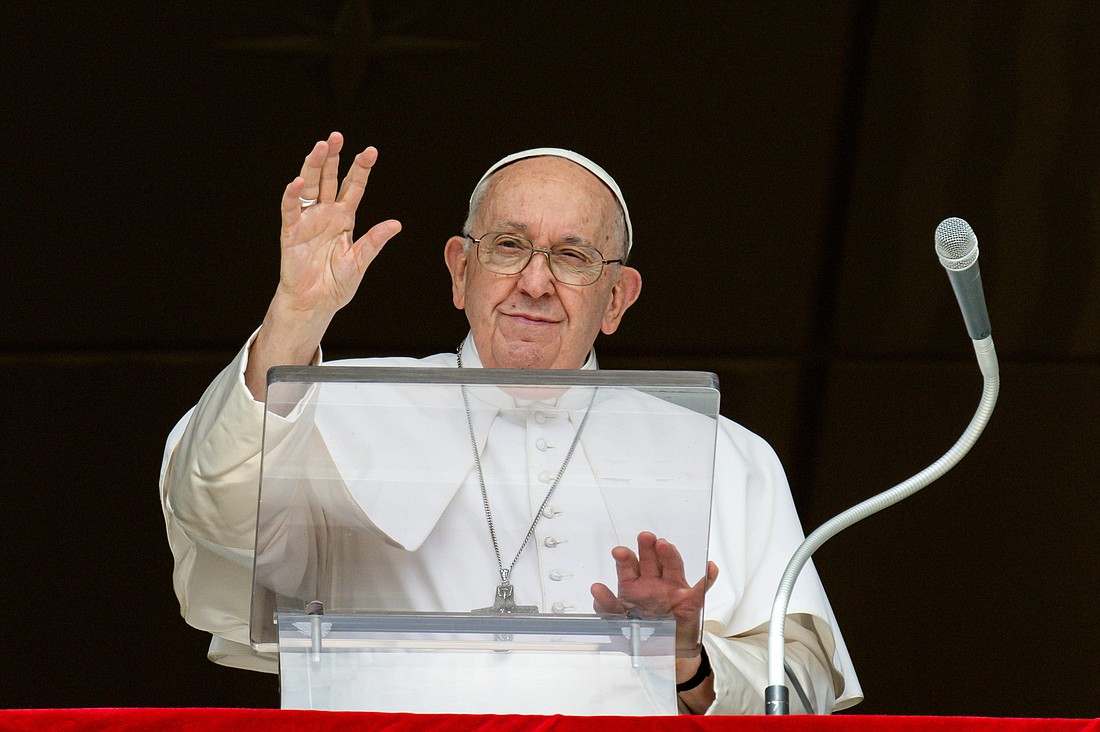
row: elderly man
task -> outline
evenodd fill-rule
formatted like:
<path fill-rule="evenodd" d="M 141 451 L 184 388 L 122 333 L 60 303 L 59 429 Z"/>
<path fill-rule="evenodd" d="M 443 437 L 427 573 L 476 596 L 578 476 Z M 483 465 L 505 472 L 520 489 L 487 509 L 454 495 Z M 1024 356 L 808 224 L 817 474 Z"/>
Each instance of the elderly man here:
<path fill-rule="evenodd" d="M 210 658 L 228 665 L 275 670 L 246 646 L 261 426 L 268 368 L 318 363 L 320 343 L 335 313 L 352 299 L 373 259 L 401 227 L 395 220 L 380 222 L 355 239 L 355 214 L 378 154 L 370 147 L 357 155 L 341 185 L 338 176 L 342 137 L 335 132 L 315 146 L 283 194 L 280 281 L 260 329 L 168 438 L 161 483 L 166 523 L 176 563 L 175 584 L 184 617 L 193 625 L 213 633 Z M 619 187 L 603 169 L 581 156 L 564 150 L 542 149 L 510 156 L 493 166 L 474 190 L 464 233 L 448 240 L 443 253 L 451 275 L 454 305 L 466 312 L 471 332 L 457 353 L 425 358 L 425 365 L 528 369 L 595 369 L 593 344 L 599 333 L 612 334 L 641 292 L 640 272 L 625 264 L 633 240 L 629 216 Z M 638 536 L 638 547 L 613 549 L 619 586 L 593 585 L 590 596 L 597 611 L 621 613 L 636 605 L 676 617 L 678 643 L 695 646 L 703 620 L 703 647 L 675 662 L 681 710 L 693 712 L 761 713 L 766 676 L 766 627 L 771 599 L 786 560 L 802 537 L 781 467 L 763 440 L 722 418 L 715 467 L 715 542 L 724 548 L 710 555 L 730 565 L 722 576 L 712 561 L 702 578 L 685 578 L 677 548 L 647 532 Z M 795 682 L 815 712 L 856 704 L 861 693 L 829 604 L 811 567 L 801 580 L 788 623 L 788 657 Z M 712 586 L 714 602 L 701 618 L 704 595 Z"/>

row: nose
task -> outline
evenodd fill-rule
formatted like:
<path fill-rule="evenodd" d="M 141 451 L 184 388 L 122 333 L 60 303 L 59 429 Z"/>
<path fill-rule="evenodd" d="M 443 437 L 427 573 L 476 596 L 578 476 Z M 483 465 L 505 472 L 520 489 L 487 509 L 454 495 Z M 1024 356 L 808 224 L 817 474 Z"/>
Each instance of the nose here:
<path fill-rule="evenodd" d="M 531 259 L 519 276 L 518 284 L 521 290 L 533 298 L 541 297 L 554 291 L 555 283 L 555 278 L 550 268 L 549 251 L 543 249 L 535 248 Z"/>

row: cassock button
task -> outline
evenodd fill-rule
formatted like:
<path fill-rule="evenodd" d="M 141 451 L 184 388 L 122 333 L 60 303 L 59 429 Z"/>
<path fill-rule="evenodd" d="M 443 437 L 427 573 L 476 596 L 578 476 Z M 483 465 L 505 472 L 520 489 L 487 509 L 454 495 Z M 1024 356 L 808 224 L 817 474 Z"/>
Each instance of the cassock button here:
<path fill-rule="evenodd" d="M 546 518 L 551 519 L 555 518 L 563 513 L 562 511 L 557 508 L 553 506 L 546 506 L 542 511 L 542 515 Z"/>
<path fill-rule="evenodd" d="M 540 438 L 536 441 L 535 445 L 538 450 L 544 452 L 548 450 L 549 446 L 547 442 L 544 438 Z"/>
<path fill-rule="evenodd" d="M 536 412 L 534 416 L 536 422 L 540 424 L 544 424 L 548 419 L 547 415 L 542 412 Z"/>
<path fill-rule="evenodd" d="M 543 542 L 544 546 L 550 548 L 554 548 L 560 544 L 565 542 L 568 540 L 560 540 L 553 537 L 546 537 Z"/>
<path fill-rule="evenodd" d="M 574 576 L 570 573 L 557 570 L 552 570 L 549 574 L 549 578 L 553 581 L 561 581 L 570 579 Z"/>
<path fill-rule="evenodd" d="M 543 472 L 539 473 L 538 478 L 539 481 L 545 484 L 551 483 L 553 479 L 553 475 L 548 472 Z"/>
<path fill-rule="evenodd" d="M 570 605 L 560 602 L 554 602 L 551 607 L 551 611 L 556 614 L 564 614 L 569 610 L 574 609 L 574 606 Z"/>

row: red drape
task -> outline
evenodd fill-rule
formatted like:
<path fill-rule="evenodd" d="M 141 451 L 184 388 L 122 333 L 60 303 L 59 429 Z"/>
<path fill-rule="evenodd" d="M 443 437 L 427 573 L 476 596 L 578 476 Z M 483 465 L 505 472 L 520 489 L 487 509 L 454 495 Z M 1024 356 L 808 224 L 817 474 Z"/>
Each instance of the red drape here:
<path fill-rule="evenodd" d="M 943 717 L 898 717 L 853 715 L 768 717 L 587 717 L 495 715 L 428 715 L 235 709 L 153 709 L 92 709 L 0 710 L 0 730 L 56 730 L 129 732 L 139 730 L 163 730 L 169 732 L 360 732 L 418 732 L 425 729 L 448 732 L 612 732 L 619 729 L 635 732 L 710 732 L 725 731 L 748 732 L 1029 732 L 1100 732 L 1100 720 Z"/>

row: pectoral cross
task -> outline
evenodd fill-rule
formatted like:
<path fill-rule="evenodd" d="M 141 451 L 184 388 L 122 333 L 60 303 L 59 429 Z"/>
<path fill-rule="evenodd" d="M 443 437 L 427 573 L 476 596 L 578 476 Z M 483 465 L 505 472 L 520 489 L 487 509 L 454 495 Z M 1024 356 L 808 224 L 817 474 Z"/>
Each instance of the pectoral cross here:
<path fill-rule="evenodd" d="M 493 606 L 471 610 L 472 614 L 538 614 L 538 605 L 516 605 L 514 598 L 514 588 L 512 584 L 506 581 L 497 586 Z"/>

